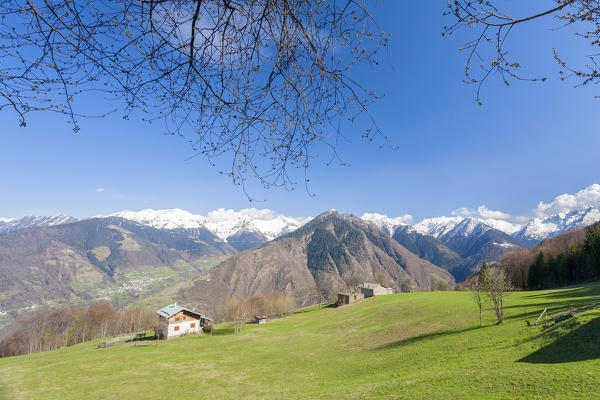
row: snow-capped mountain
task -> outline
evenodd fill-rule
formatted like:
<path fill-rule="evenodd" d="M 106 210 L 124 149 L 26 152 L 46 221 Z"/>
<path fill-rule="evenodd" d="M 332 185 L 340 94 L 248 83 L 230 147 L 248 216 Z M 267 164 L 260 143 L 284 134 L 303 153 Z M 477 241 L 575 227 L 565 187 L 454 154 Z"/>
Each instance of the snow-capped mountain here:
<path fill-rule="evenodd" d="M 206 216 L 193 214 L 187 211 L 179 209 L 157 210 L 148 209 L 136 212 L 128 210 L 109 215 L 130 220 L 159 229 L 187 229 L 206 228 L 224 241 L 233 236 L 239 237 L 243 233 L 254 233 L 259 234 L 270 240 L 297 229 L 311 218 L 298 218 L 290 217 L 267 210 L 248 209 L 237 211 L 220 208 L 210 212 Z"/>
<path fill-rule="evenodd" d="M 419 233 L 433 236 L 439 238 L 444 235 L 453 230 L 459 225 L 463 227 L 458 233 L 464 235 L 470 233 L 470 230 L 475 229 L 478 224 L 484 225 L 486 227 L 495 229 L 505 233 L 511 235 L 521 229 L 521 225 L 511 223 L 507 221 L 495 219 L 488 219 L 457 216 L 452 217 L 440 217 L 425 219 L 413 226 Z M 468 223 L 464 223 L 464 221 L 469 221 Z"/>
<path fill-rule="evenodd" d="M 375 224 L 378 228 L 391 235 L 400 227 L 406 227 L 410 226 L 406 222 L 413 218 L 409 215 L 392 218 L 382 214 L 376 213 L 366 213 L 362 215 L 361 219 Z"/>
<path fill-rule="evenodd" d="M 150 226 L 159 229 L 175 230 L 176 229 L 191 229 L 203 227 L 206 222 L 206 217 L 193 214 L 187 211 L 179 209 L 155 210 L 149 209 L 138 211 L 132 211 L 126 210 L 109 215 L 109 216 L 122 218 L 134 221 L 144 225 Z"/>
<path fill-rule="evenodd" d="M 534 245 L 549 237 L 553 237 L 563 232 L 574 229 L 586 227 L 600 221 L 600 210 L 594 207 L 590 207 L 584 210 L 574 210 L 567 213 L 559 213 L 545 218 L 537 217 L 532 218 L 522 229 L 515 233 L 515 237 L 529 245 Z"/>
<path fill-rule="evenodd" d="M 463 237 L 481 234 L 490 229 L 496 230 L 511 236 L 519 242 L 529 247 L 539 244 L 543 239 L 555 236 L 563 232 L 589 226 L 600 221 L 600 209 L 595 207 L 589 207 L 582 210 L 573 210 L 544 217 L 533 217 L 526 224 L 521 225 L 498 219 L 455 216 L 448 217 L 446 216 L 424 219 L 415 225 L 408 225 L 402 222 L 402 217 L 392 218 L 379 214 L 365 214 L 362 218 L 374 223 L 383 230 L 393 235 L 397 229 L 405 229 L 410 226 L 417 232 L 422 235 L 432 236 L 441 240 L 446 243 L 453 237 Z M 499 241 L 496 245 L 508 248 L 515 244 L 510 241 Z"/>
<path fill-rule="evenodd" d="M 45 226 L 52 226 L 75 222 L 77 221 L 77 219 L 62 213 L 48 217 L 44 216 L 38 217 L 29 215 L 18 219 L 14 219 L 0 218 L 0 234 L 6 233 L 27 228 Z"/>
<path fill-rule="evenodd" d="M 483 260 L 490 261 L 496 261 L 505 253 L 520 247 L 519 241 L 508 234 L 518 230 L 519 226 L 501 220 L 456 216 L 425 219 L 414 225 L 407 225 L 402 218 L 390 218 L 380 214 L 364 214 L 363 218 L 375 224 L 382 230 L 392 234 L 394 239 L 416 254 L 448 270 L 459 281 L 464 279 L 478 268 Z"/>
<path fill-rule="evenodd" d="M 459 216 L 453 217 L 447 217 L 443 216 L 443 217 L 430 218 L 422 220 L 422 221 L 412 226 L 418 233 L 435 237 L 440 238 L 453 229 L 461 222 L 465 219 Z"/>

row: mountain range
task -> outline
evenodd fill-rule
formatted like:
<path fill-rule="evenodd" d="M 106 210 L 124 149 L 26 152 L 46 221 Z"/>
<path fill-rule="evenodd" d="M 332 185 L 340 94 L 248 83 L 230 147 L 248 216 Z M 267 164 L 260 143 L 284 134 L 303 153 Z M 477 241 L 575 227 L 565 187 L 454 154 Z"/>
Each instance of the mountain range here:
<path fill-rule="evenodd" d="M 293 231 L 309 221 L 312 217 L 291 217 L 268 210 L 249 209 L 238 211 L 221 209 L 209 212 L 206 216 L 193 214 L 187 211 L 179 209 L 131 211 L 127 210 L 96 218 L 116 217 L 133 221 L 159 229 L 183 232 L 193 235 L 196 231 L 206 229 L 225 242 L 227 242 L 239 251 L 251 248 Z M 501 244 L 511 243 L 531 247 L 540 243 L 544 238 L 553 237 L 565 231 L 588 226 L 600 220 L 600 209 L 593 207 L 589 207 L 585 209 L 559 213 L 544 217 L 534 217 L 524 224 L 515 224 L 499 219 L 466 217 L 458 216 L 427 218 L 413 225 L 406 224 L 403 217 L 392 218 L 381 214 L 371 213 L 364 214 L 361 218 L 374 224 L 392 236 L 399 229 L 413 228 L 419 234 L 436 238 L 446 242 L 457 236 L 463 236 L 491 228 L 512 237 L 509 241 L 505 236 Z M 54 226 L 77 221 L 76 218 L 63 214 L 47 217 L 26 216 L 19 219 L 0 218 L 0 234 L 31 227 L 44 226 Z"/>
<path fill-rule="evenodd" d="M 0 331 L 20 314 L 36 307 L 53 305 L 65 301 L 84 302 L 97 297 L 122 305 L 170 289 L 171 296 L 178 291 L 182 299 L 193 299 L 200 304 L 213 303 L 224 295 L 249 295 L 270 290 L 282 290 L 291 294 L 301 306 L 314 301 L 314 288 L 324 282 L 329 291 L 341 290 L 350 276 L 373 281 L 376 275 L 395 288 L 429 289 L 435 281 L 443 281 L 447 286 L 464 280 L 478 268 L 483 260 L 494 261 L 508 251 L 537 244 L 543 239 L 600 221 L 600 210 L 590 207 L 586 209 L 533 218 L 521 226 L 498 220 L 457 216 L 425 219 L 414 225 L 405 224 L 405 217 L 391 218 L 378 214 L 365 214 L 360 218 L 332 210 L 313 219 L 284 216 L 268 210 L 249 209 L 240 211 L 219 209 L 202 216 L 178 209 L 130 211 L 80 220 L 64 214 L 50 217 L 27 216 L 19 219 L 0 218 Z"/>
<path fill-rule="evenodd" d="M 545 239 L 573 229 L 584 227 L 600 220 L 600 210 L 590 207 L 586 209 L 555 214 L 544 218 L 538 217 L 531 218 L 526 224 L 520 225 L 497 219 L 456 216 L 429 218 L 412 225 L 405 224 L 405 217 L 392 218 L 379 214 L 364 214 L 361 218 L 374 224 L 419 256 L 451 272 L 457 281 L 461 281 L 477 269 L 483 260 L 496 261 L 503 254 L 521 246 L 530 248 Z M 155 210 L 147 209 L 135 212 L 128 210 L 97 218 L 113 217 L 134 221 L 142 225 L 202 239 L 208 232 L 231 247 L 234 253 L 254 248 L 296 230 L 312 218 L 286 216 L 269 210 L 248 209 L 239 211 L 219 209 L 210 212 L 206 215 L 196 215 L 180 209 Z M 36 226 L 55 226 L 76 221 L 73 217 L 63 214 L 50 217 L 27 216 L 20 219 L 0 219 L 0 234 Z"/>
<path fill-rule="evenodd" d="M 52 226 L 74 222 L 78 219 L 64 214 L 58 214 L 58 215 L 47 217 L 43 216 L 39 217 L 29 215 L 18 219 L 0 218 L 0 234 L 6 233 L 22 229 L 33 227 Z"/>
<path fill-rule="evenodd" d="M 193 237 L 187 234 L 157 229 L 120 218 L 109 217 L 89 219 L 60 225 L 27 228 L 0 235 L 0 332 L 22 313 L 68 301 L 79 303 L 97 299 L 104 299 L 116 305 L 127 305 L 134 301 L 186 280 L 191 280 L 237 251 L 207 230 L 199 231 Z"/>
<path fill-rule="evenodd" d="M 282 292 L 294 298 L 298 306 L 315 304 L 320 293 L 332 301 L 336 292 L 352 289 L 349 281 L 356 277 L 359 282 L 371 282 L 377 280 L 396 290 L 427 290 L 441 285 L 448 288 L 454 285 L 455 281 L 451 274 L 412 253 L 375 225 L 350 214 L 341 214 L 333 210 L 320 215 L 293 232 L 282 236 L 260 247 L 239 253 L 229 258 L 210 271 L 208 277 L 197 280 L 192 287 L 181 291 L 180 297 L 206 308 L 214 308 L 218 302 L 228 297 L 248 297 L 261 293 Z"/>

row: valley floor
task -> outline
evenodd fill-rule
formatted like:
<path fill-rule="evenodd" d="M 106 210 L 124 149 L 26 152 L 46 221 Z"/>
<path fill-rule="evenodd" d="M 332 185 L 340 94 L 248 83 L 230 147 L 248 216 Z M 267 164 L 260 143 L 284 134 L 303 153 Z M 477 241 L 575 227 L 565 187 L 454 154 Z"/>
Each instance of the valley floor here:
<path fill-rule="evenodd" d="M 325 399 L 429 399 L 600 398 L 600 310 L 593 310 L 545 331 L 540 326 L 528 326 L 527 321 L 533 322 L 544 308 L 589 301 L 591 296 L 600 296 L 600 285 L 589 285 L 570 289 L 515 293 L 508 296 L 505 325 L 495 325 L 493 311 L 487 310 L 484 315 L 484 327 L 479 327 L 477 310 L 469 292 L 443 292 L 398 294 L 373 298 L 340 308 L 305 309 L 290 317 L 263 325 L 247 325 L 241 334 L 232 334 L 226 325 L 218 326 L 214 334 L 177 339 L 154 346 L 153 342 L 100 349 L 92 342 L 61 350 L 0 360 L 0 399 L 163 399 L 168 398 Z"/>

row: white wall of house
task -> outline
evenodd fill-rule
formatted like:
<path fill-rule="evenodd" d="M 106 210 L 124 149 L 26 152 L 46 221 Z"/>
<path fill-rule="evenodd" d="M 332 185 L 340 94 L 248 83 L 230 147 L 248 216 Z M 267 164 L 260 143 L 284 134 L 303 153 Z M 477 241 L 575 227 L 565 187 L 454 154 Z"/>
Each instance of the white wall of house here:
<path fill-rule="evenodd" d="M 200 325 L 200 320 L 184 320 L 186 321 L 174 322 L 169 322 L 167 329 L 167 339 L 173 338 L 185 334 L 194 334 L 201 333 L 202 329 Z M 179 327 L 179 330 L 175 330 L 175 327 Z M 190 325 L 195 324 L 193 328 Z"/>
<path fill-rule="evenodd" d="M 376 296 L 380 295 L 384 295 L 388 294 L 386 288 L 382 286 L 379 286 L 373 290 L 373 295 Z"/>

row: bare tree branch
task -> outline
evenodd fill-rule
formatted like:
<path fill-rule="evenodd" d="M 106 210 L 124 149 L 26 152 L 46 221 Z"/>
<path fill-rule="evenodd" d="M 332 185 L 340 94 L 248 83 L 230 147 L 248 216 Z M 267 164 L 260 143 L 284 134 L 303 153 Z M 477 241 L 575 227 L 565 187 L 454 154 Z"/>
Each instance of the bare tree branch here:
<path fill-rule="evenodd" d="M 526 77 L 521 72 L 522 64 L 509 58 L 507 47 L 507 40 L 515 27 L 551 16 L 559 20 L 562 26 L 575 25 L 584 29 L 578 36 L 589 41 L 593 48 L 600 48 L 600 0 L 552 0 L 554 7 L 543 3 L 538 11 L 524 17 L 513 17 L 510 12 L 500 9 L 498 0 L 477 1 L 461 0 L 448 0 L 446 15 L 455 20 L 451 25 L 444 27 L 443 35 L 451 35 L 461 28 L 474 29 L 478 31 L 474 39 L 465 43 L 461 50 L 469 50 L 465 68 L 466 82 L 477 85 L 477 101 L 481 104 L 481 88 L 488 78 L 497 74 L 508 87 L 511 80 L 546 81 L 547 77 Z M 556 48 L 553 55 L 563 70 L 560 72 L 562 81 L 570 76 L 579 79 L 577 86 L 600 82 L 600 72 L 596 59 L 599 52 L 588 57 L 589 61 L 582 67 L 570 67 L 561 58 Z"/>
<path fill-rule="evenodd" d="M 358 64 L 377 65 L 378 51 L 387 47 L 388 35 L 377 25 L 364 0 L 131 0 L 123 2 L 112 0 L 53 1 L 9 0 L 0 2 L 0 110 L 11 109 L 16 113 L 19 123 L 24 126 L 28 114 L 34 111 L 51 111 L 65 114 L 77 130 L 79 117 L 76 99 L 83 94 L 121 101 L 124 119 L 140 112 L 148 123 L 163 121 L 165 134 L 182 136 L 201 155 L 206 156 L 213 166 L 227 165 L 217 160 L 223 157 L 231 163 L 221 171 L 244 188 L 248 178 L 260 182 L 266 187 L 279 186 L 291 189 L 296 185 L 289 172 L 293 168 L 308 169 L 320 147 L 330 148 L 337 159 L 336 145 L 345 121 L 356 122 L 363 116 L 368 124 L 361 136 L 370 140 L 382 136 L 368 108 L 377 97 L 353 77 L 352 70 Z"/>

